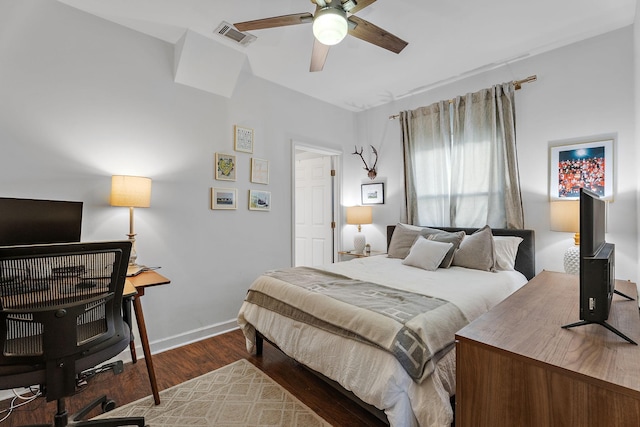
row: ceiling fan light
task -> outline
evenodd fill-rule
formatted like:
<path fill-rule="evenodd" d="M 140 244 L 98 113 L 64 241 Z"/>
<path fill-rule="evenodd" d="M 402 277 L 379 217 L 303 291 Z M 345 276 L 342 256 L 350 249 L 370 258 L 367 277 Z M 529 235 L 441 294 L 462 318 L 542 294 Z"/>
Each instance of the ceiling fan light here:
<path fill-rule="evenodd" d="M 331 46 L 336 44 L 343 40 L 347 34 L 348 30 L 348 25 L 345 12 L 344 11 L 331 7 L 327 7 L 318 11 L 315 15 L 313 23 L 313 32 L 316 39 L 321 43 L 325 45 Z"/>

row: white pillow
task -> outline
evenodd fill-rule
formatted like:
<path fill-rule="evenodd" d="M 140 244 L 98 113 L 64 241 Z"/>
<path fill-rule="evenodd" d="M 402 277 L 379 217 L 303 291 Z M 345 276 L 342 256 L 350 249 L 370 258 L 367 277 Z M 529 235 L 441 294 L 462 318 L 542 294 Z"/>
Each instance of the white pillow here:
<path fill-rule="evenodd" d="M 426 270 L 432 271 L 436 270 L 446 255 L 453 245 L 452 243 L 439 242 L 427 239 L 423 236 L 419 236 L 414 243 L 405 259 L 402 262 L 402 264 L 416 267 Z"/>
<path fill-rule="evenodd" d="M 493 236 L 496 265 L 496 270 L 505 270 L 509 271 L 514 270 L 515 260 L 519 245 L 523 240 L 522 238 L 515 236 Z"/>

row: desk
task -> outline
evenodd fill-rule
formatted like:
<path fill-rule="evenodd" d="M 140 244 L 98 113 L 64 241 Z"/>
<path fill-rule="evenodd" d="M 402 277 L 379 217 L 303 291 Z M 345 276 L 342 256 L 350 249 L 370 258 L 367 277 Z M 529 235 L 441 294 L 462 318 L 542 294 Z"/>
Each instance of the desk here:
<path fill-rule="evenodd" d="M 603 426 L 607 425 L 637 427 L 640 410 L 640 377 L 639 366 L 640 348 L 627 342 L 606 328 L 596 324 L 567 329 L 560 328 L 579 319 L 579 277 L 575 275 L 544 271 L 497 306 L 457 332 L 456 426 Z M 608 323 L 636 341 L 640 340 L 640 319 L 637 302 L 614 295 Z M 615 289 L 636 298 L 636 286 L 632 282 L 616 280 Z"/>
<path fill-rule="evenodd" d="M 158 405 L 160 402 L 159 392 L 154 369 L 146 328 L 142 307 L 140 299 L 145 293 L 146 288 L 170 283 L 169 279 L 154 271 L 147 271 L 132 277 L 128 277 L 125 283 L 124 295 L 133 299 L 133 306 L 141 342 L 142 345 L 155 404 Z M 135 351 L 135 346 L 132 340 L 130 348 L 133 363 L 137 362 Z"/>

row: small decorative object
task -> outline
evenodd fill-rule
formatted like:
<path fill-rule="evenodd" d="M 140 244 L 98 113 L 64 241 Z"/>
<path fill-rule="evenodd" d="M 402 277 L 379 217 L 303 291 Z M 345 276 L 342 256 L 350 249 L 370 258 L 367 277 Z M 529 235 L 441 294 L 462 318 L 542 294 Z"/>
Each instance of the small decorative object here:
<path fill-rule="evenodd" d="M 253 153 L 253 149 L 254 133 L 253 129 L 246 128 L 236 125 L 234 128 L 234 147 L 235 151 Z"/>
<path fill-rule="evenodd" d="M 361 201 L 362 205 L 384 204 L 384 183 L 374 183 L 370 184 L 361 184 Z"/>
<path fill-rule="evenodd" d="M 357 147 L 355 147 L 354 155 L 359 155 L 361 158 L 364 164 L 364 169 L 368 171 L 368 177 L 372 180 L 376 179 L 377 174 L 376 167 L 378 158 L 378 154 L 376 148 L 371 145 L 372 150 L 375 156 L 375 160 L 373 165 L 370 169 L 366 162 L 363 156 L 362 155 L 363 151 L 363 147 L 362 146 L 360 152 L 357 151 Z"/>
<path fill-rule="evenodd" d="M 571 274 L 579 274 L 580 266 L 580 225 L 579 200 L 563 200 L 559 201 L 552 201 L 550 205 L 550 227 L 552 231 L 567 232 L 574 233 L 574 245 L 570 246 L 565 252 L 564 257 L 564 268 L 566 273 Z"/>
<path fill-rule="evenodd" d="M 372 208 L 369 206 L 353 206 L 347 208 L 346 216 L 347 224 L 356 225 L 358 226 L 358 233 L 355 234 L 354 239 L 354 252 L 360 254 L 364 253 L 366 242 L 366 237 L 361 231 L 361 225 L 366 224 L 372 224 Z"/>
<path fill-rule="evenodd" d="M 371 247 L 369 243 L 368 242 L 365 246 L 365 254 L 366 256 L 370 256 L 371 254 Z"/>
<path fill-rule="evenodd" d="M 271 193 L 266 191 L 254 190 L 249 190 L 249 210 L 269 211 L 271 206 Z"/>
<path fill-rule="evenodd" d="M 220 180 L 236 181 L 236 156 L 227 154 L 219 153 L 215 153 L 215 179 Z"/>
<path fill-rule="evenodd" d="M 257 158 L 251 158 L 251 183 L 269 184 L 269 161 Z"/>
<path fill-rule="evenodd" d="M 614 176 L 613 153 L 613 140 L 601 140 L 592 142 L 550 147 L 550 200 L 579 200 L 579 189 L 583 187 L 592 191 L 605 200 L 613 201 L 613 182 Z"/>
<path fill-rule="evenodd" d="M 229 210 L 237 208 L 237 189 L 233 188 L 211 188 L 211 209 L 217 210 L 218 209 L 227 209 Z"/>

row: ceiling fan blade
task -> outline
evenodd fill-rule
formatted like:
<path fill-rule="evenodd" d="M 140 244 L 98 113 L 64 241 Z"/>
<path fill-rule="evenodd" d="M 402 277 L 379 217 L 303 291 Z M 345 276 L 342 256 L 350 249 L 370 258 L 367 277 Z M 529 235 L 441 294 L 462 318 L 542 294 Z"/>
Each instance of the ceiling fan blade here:
<path fill-rule="evenodd" d="M 383 48 L 396 53 L 400 53 L 408 44 L 407 42 L 367 21 L 355 16 L 351 16 L 347 19 L 356 25 L 356 27 L 348 30 L 349 34 L 353 36 Z"/>
<path fill-rule="evenodd" d="M 377 0 L 358 0 L 356 6 L 350 10 L 349 11 L 350 14 L 354 14 L 375 2 Z"/>
<path fill-rule="evenodd" d="M 246 31 L 263 29 L 307 23 L 312 22 L 314 16 L 310 13 L 299 13 L 297 14 L 293 14 L 261 19 L 237 23 L 233 24 L 238 31 Z"/>
<path fill-rule="evenodd" d="M 322 71 L 325 62 L 329 51 L 330 47 L 321 43 L 316 39 L 314 37 L 314 44 L 312 53 L 311 57 L 310 72 Z"/>

